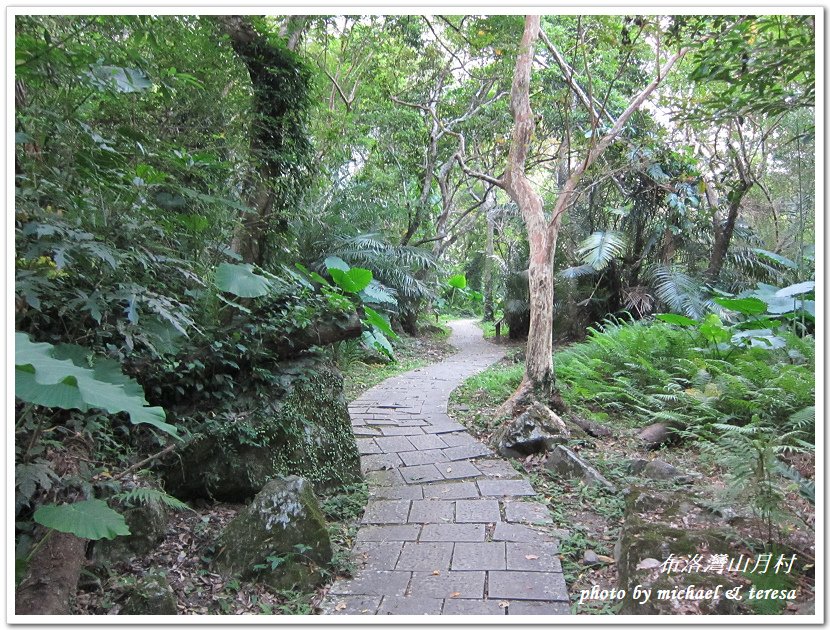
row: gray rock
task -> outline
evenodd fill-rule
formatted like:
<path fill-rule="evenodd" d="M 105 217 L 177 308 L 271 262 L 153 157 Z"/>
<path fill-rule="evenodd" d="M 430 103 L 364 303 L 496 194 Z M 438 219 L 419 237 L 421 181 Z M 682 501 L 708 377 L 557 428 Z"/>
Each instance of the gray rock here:
<path fill-rule="evenodd" d="M 152 571 L 140 578 L 133 588 L 119 614 L 132 615 L 177 615 L 177 601 L 164 573 L 160 571 Z"/>
<path fill-rule="evenodd" d="M 560 418 L 541 403 L 534 402 L 530 407 L 514 419 L 510 420 L 497 429 L 490 441 L 502 456 L 509 457 L 523 457 L 531 454 L 546 452 L 556 445 L 565 442 L 570 436 L 569 430 Z"/>
<path fill-rule="evenodd" d="M 601 560 L 595 552 L 591 550 L 585 550 L 583 557 L 583 563 L 587 565 L 591 565 L 600 564 Z"/>
<path fill-rule="evenodd" d="M 361 480 L 360 459 L 345 400 L 342 394 L 342 377 L 334 368 L 318 359 L 306 358 L 281 363 L 276 375 L 279 384 L 271 401 L 239 401 L 237 417 L 206 423 L 164 473 L 167 491 L 180 498 L 207 498 L 238 502 L 253 497 L 271 479 L 286 475 L 300 475 L 321 488 L 337 488 Z"/>
<path fill-rule="evenodd" d="M 658 448 L 665 443 L 669 442 L 672 437 L 672 434 L 668 425 L 657 422 L 641 430 L 636 436 L 646 449 L 654 449 Z"/>
<path fill-rule="evenodd" d="M 148 503 L 124 510 L 120 510 L 130 531 L 130 536 L 119 536 L 112 540 L 100 540 L 95 543 L 94 556 L 96 561 L 108 564 L 129 560 L 137 556 L 143 556 L 155 549 L 164 538 L 169 520 L 170 512 L 162 503 Z"/>
<path fill-rule="evenodd" d="M 298 476 L 271 480 L 256 496 L 250 505 L 243 509 L 224 529 L 217 540 L 217 555 L 214 561 L 217 570 L 226 575 L 238 575 L 246 579 L 259 579 L 277 589 L 313 587 L 322 582 L 324 570 L 332 563 L 332 549 L 324 517 L 310 483 Z"/>
<path fill-rule="evenodd" d="M 600 486 L 611 492 L 616 493 L 618 489 L 592 466 L 577 455 L 568 447 L 558 445 L 551 451 L 545 464 L 546 468 L 553 470 L 563 476 L 574 478 L 581 478 L 585 483 Z"/>
<path fill-rule="evenodd" d="M 641 474 L 647 465 L 648 465 L 649 461 L 644 459 L 632 459 L 624 461 L 628 471 L 633 474 Z"/>
<path fill-rule="evenodd" d="M 670 464 L 661 460 L 653 460 L 646 465 L 643 471 L 644 476 L 652 479 L 661 480 L 671 480 L 683 476 L 683 473 L 678 469 Z"/>

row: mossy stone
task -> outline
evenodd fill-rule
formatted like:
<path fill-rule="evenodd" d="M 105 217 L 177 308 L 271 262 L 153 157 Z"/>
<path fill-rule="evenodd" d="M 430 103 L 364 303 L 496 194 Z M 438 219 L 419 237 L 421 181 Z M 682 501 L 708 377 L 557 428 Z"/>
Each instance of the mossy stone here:
<path fill-rule="evenodd" d="M 159 571 L 152 571 L 143 577 L 132 587 L 131 591 L 119 614 L 132 615 L 177 615 L 177 601 L 172 589 L 169 584 L 165 574 Z"/>
<path fill-rule="evenodd" d="M 332 549 L 324 517 L 310 483 L 299 476 L 270 480 L 248 505 L 224 528 L 217 541 L 217 555 L 214 562 L 217 570 L 226 575 L 238 575 L 245 579 L 258 579 L 278 589 L 302 589 L 320 584 L 325 570 L 332 562 Z"/>
<path fill-rule="evenodd" d="M 136 556 L 143 556 L 157 548 L 158 544 L 164 539 L 171 512 L 161 503 L 148 503 L 124 510 L 120 510 L 131 533 L 127 536 L 119 536 L 111 540 L 100 540 L 95 543 L 95 559 L 104 563 L 115 563 L 129 560 Z"/>
<path fill-rule="evenodd" d="M 343 391 L 342 377 L 337 369 L 317 358 L 310 357 L 282 363 L 272 371 L 278 385 L 269 399 L 240 399 L 237 420 L 207 427 L 182 449 L 178 460 L 165 471 L 167 491 L 181 498 L 207 498 L 238 502 L 253 497 L 271 479 L 286 475 L 300 475 L 322 489 L 337 489 L 361 481 L 360 460 Z"/>

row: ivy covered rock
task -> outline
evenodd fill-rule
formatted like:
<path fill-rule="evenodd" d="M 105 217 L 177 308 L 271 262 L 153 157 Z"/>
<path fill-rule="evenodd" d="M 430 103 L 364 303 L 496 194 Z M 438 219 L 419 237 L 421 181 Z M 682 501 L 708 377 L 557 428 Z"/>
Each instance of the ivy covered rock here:
<path fill-rule="evenodd" d="M 736 614 L 737 604 L 724 596 L 725 591 L 738 585 L 728 573 L 720 574 L 712 571 L 682 572 L 687 558 L 700 554 L 705 564 L 712 554 L 736 554 L 727 541 L 729 534 L 726 524 L 706 510 L 699 507 L 687 493 L 650 492 L 642 488 L 631 488 L 626 498 L 624 520 L 615 549 L 615 556 L 618 572 L 618 587 L 626 592 L 620 614 L 679 614 L 690 611 L 690 606 L 701 614 Z M 651 589 L 651 596 L 646 600 L 633 596 L 638 585 L 642 589 Z M 662 570 L 664 563 L 673 557 L 679 562 L 674 571 Z M 699 599 L 685 598 L 688 588 L 692 587 L 692 596 Z"/>
<path fill-rule="evenodd" d="M 287 475 L 300 475 L 320 488 L 337 488 L 359 481 L 361 477 L 359 456 L 342 387 L 342 377 L 338 371 L 318 358 L 304 358 L 281 364 L 273 370 L 273 387 L 267 396 L 239 401 L 238 411 L 206 422 L 165 473 L 167 491 L 180 498 L 210 498 L 237 502 L 253 497 L 272 478 Z"/>
<path fill-rule="evenodd" d="M 506 457 L 522 457 L 536 453 L 544 453 L 557 444 L 565 442 L 570 435 L 568 428 L 562 420 L 549 409 L 540 403 L 534 401 L 526 410 L 513 419 L 508 421 L 496 430 L 490 441 L 500 454 Z"/>
<path fill-rule="evenodd" d="M 131 588 L 131 591 L 119 614 L 132 615 L 177 615 L 177 601 L 173 591 L 169 584 L 165 574 L 160 571 L 152 571 L 143 577 Z"/>
<path fill-rule="evenodd" d="M 303 478 L 292 476 L 270 481 L 222 532 L 217 541 L 217 554 L 214 561 L 216 569 L 226 575 L 237 575 L 243 578 L 260 580 L 277 589 L 301 589 L 318 585 L 323 579 L 325 570 L 331 563 L 333 553 L 324 517 L 310 483 Z"/>

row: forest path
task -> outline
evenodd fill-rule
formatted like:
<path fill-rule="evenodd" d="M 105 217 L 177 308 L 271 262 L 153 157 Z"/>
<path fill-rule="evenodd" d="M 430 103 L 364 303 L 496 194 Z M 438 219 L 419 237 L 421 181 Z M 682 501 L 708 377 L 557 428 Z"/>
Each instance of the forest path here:
<path fill-rule="evenodd" d="M 546 532 L 528 525 L 551 523 L 547 509 L 539 503 L 525 500 L 536 495 L 529 482 L 446 414 L 450 393 L 465 380 L 501 359 L 504 350 L 484 340 L 473 320 L 452 321 L 450 342 L 460 350 L 443 361 L 393 377 L 365 392 L 348 406 L 370 495 L 351 556 L 357 569 L 352 579 L 338 579 L 332 586 L 323 605 L 323 614 L 404 614 L 412 615 L 465 614 L 512 615 L 569 613 L 568 595 L 558 556 L 558 542 Z"/>

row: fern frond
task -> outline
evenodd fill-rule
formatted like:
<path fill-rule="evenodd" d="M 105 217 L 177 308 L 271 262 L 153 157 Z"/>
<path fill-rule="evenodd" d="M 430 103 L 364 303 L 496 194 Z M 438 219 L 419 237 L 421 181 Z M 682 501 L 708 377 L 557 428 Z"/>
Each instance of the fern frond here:
<path fill-rule="evenodd" d="M 193 510 L 187 504 L 159 489 L 147 487 L 138 487 L 118 494 L 113 497 L 125 505 L 136 505 L 140 504 L 157 506 L 163 505 L 175 510 Z"/>

